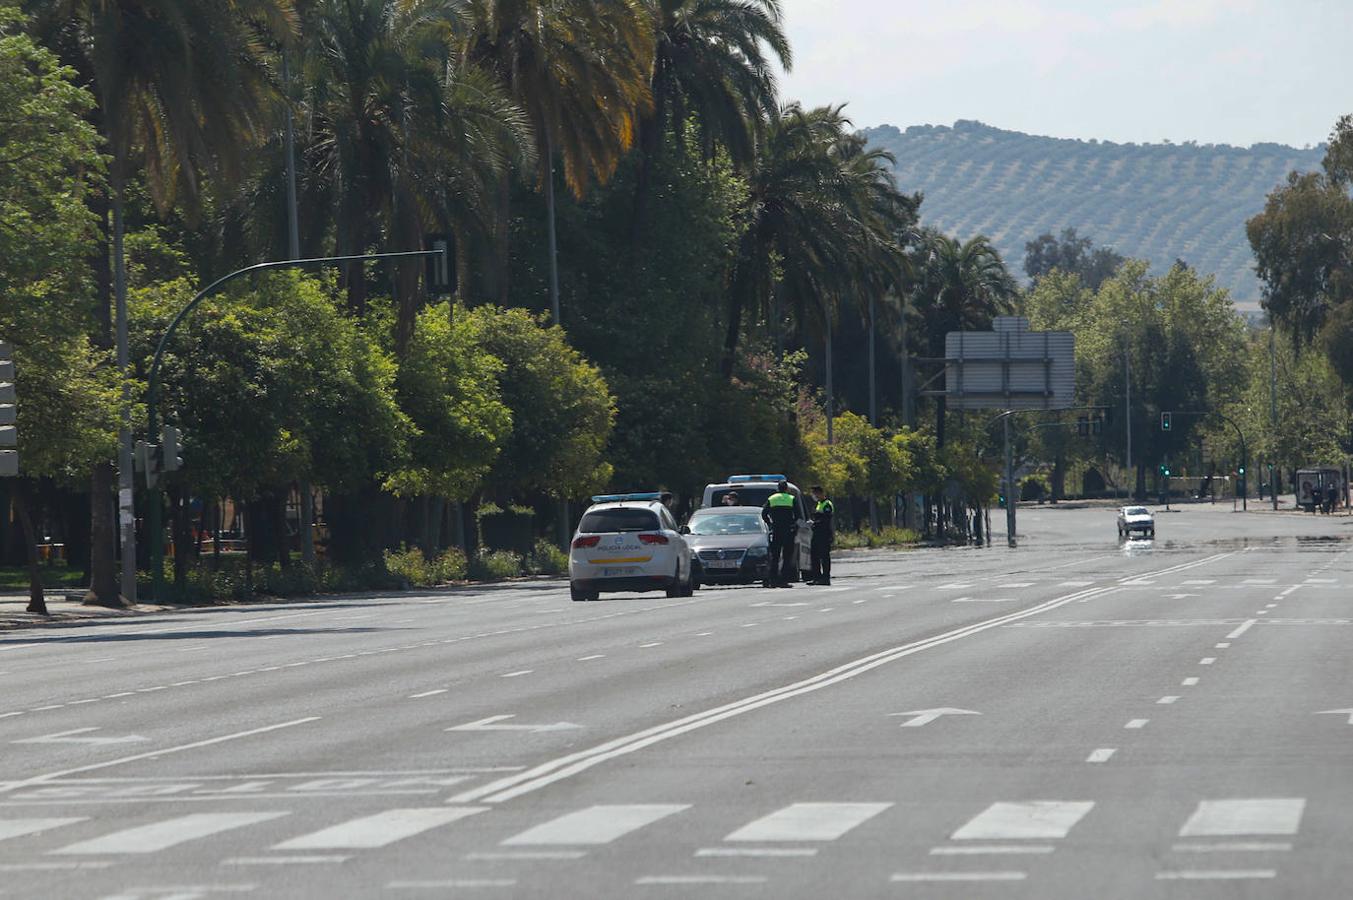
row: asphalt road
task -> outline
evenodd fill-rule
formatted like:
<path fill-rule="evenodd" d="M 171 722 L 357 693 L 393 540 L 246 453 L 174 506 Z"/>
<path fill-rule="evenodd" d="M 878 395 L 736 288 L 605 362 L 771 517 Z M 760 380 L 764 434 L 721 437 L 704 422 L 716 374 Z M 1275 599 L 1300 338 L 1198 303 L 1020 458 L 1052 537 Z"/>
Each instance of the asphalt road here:
<path fill-rule="evenodd" d="M 1252 512 L 1216 505 L 1159 515 L 1156 541 L 1117 542 L 1112 510 L 1039 507 L 1020 510 L 1021 546 L 863 554 L 840 559 L 833 587 L 703 589 L 691 600 L 634 595 L 572 604 L 561 581 L 303 605 L 238 607 L 0 633 L 0 897 L 161 899 L 228 897 L 721 897 L 1318 898 L 1347 896 L 1353 833 L 1353 618 L 1348 607 L 1353 519 Z"/>

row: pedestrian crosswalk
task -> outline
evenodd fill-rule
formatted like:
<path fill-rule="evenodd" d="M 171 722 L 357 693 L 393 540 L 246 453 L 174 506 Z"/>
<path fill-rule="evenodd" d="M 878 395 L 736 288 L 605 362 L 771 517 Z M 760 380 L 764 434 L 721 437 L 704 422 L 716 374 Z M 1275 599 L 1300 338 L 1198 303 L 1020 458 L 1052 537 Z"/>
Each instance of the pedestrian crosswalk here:
<path fill-rule="evenodd" d="M 41 817 L 0 815 L 0 835 L 6 861 L 37 865 L 44 859 L 112 860 L 169 851 L 232 832 L 232 855 L 223 854 L 222 865 L 344 861 L 335 851 L 376 851 L 422 836 L 465 849 L 467 859 L 510 861 L 519 858 L 575 859 L 618 842 L 641 839 L 643 832 L 681 819 L 680 827 L 654 837 L 669 845 L 674 832 L 689 838 L 688 854 L 697 857 L 809 857 L 820 848 L 869 829 L 873 841 L 894 839 L 914 846 L 918 831 L 932 833 L 919 857 L 1039 856 L 1095 827 L 1113 827 L 1114 804 L 1084 799 L 1024 799 L 974 804 L 912 805 L 905 801 L 802 801 L 754 811 L 730 832 L 727 811 L 680 803 L 600 804 L 542 815 L 536 823 L 523 822 L 520 811 L 451 805 L 386 809 L 327 823 L 315 822 L 315 810 L 295 814 L 287 810 L 197 812 L 132 822 L 99 816 Z M 1292 843 L 1252 839 L 1297 836 L 1308 805 L 1302 797 L 1198 798 L 1186 813 L 1174 802 L 1161 806 L 1176 818 L 1172 851 L 1193 853 L 1252 852 L 1290 849 Z M 1121 803 L 1121 810 L 1135 818 L 1141 807 Z M 262 829 L 257 840 L 248 837 L 251 829 Z"/>

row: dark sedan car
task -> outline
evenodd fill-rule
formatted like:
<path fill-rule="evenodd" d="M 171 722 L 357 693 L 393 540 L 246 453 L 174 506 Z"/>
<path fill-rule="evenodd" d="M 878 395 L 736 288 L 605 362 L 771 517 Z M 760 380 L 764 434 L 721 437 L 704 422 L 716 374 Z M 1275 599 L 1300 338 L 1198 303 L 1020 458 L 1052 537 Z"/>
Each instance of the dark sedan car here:
<path fill-rule="evenodd" d="M 766 576 L 768 553 L 768 531 L 762 519 L 760 508 L 751 506 L 714 506 L 695 511 L 688 521 L 686 539 L 699 563 L 702 583 L 746 583 L 763 580 Z"/>

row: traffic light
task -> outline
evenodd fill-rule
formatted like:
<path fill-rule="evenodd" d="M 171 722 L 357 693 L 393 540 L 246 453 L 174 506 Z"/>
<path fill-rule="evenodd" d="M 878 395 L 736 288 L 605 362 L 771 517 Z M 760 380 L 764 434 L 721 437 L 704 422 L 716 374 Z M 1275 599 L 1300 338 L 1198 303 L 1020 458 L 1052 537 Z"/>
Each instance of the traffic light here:
<path fill-rule="evenodd" d="M 1171 470 L 1168 464 L 1163 463 L 1159 465 L 1158 470 L 1160 475 L 1167 478 L 1171 476 Z"/>
<path fill-rule="evenodd" d="M 181 432 L 177 427 L 165 425 L 162 430 L 162 441 L 160 449 L 160 455 L 163 471 L 168 472 L 178 471 L 183 465 L 183 460 L 181 456 Z"/>
<path fill-rule="evenodd" d="M 1160 423 L 1161 430 L 1167 432 L 1171 431 L 1171 419 L 1172 413 L 1169 411 L 1162 411 Z"/>
<path fill-rule="evenodd" d="M 19 473 L 19 454 L 16 448 L 18 443 L 17 422 L 17 400 L 15 383 L 16 379 L 12 344 L 0 340 L 0 448 L 5 448 L 0 451 L 0 477 L 16 477 Z"/>
<path fill-rule="evenodd" d="M 1240 465 L 1238 469 L 1238 475 L 1241 479 L 1245 477 L 1246 469 L 1244 465 Z"/>
<path fill-rule="evenodd" d="M 457 286 L 457 277 L 454 238 L 448 234 L 432 234 L 425 237 L 424 249 L 428 251 L 438 251 L 436 255 L 425 256 L 425 281 L 427 293 L 435 297 L 449 297 L 455 293 Z"/>
<path fill-rule="evenodd" d="M 159 478 L 159 446 L 143 441 L 137 441 L 134 450 L 134 467 L 143 473 L 147 488 L 152 488 L 157 485 Z"/>

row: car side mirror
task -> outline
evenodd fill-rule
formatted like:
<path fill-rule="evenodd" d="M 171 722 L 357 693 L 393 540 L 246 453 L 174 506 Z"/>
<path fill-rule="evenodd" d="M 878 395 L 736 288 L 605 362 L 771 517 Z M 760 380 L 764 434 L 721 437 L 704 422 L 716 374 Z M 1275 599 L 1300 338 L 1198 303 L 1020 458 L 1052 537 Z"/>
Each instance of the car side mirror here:
<path fill-rule="evenodd" d="M 691 530 L 688 525 L 682 524 L 684 525 L 679 526 L 678 532 L 683 535 L 687 535 L 691 534 Z"/>

